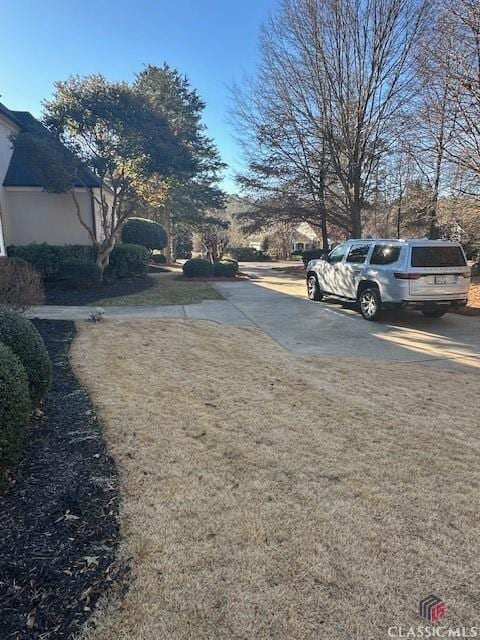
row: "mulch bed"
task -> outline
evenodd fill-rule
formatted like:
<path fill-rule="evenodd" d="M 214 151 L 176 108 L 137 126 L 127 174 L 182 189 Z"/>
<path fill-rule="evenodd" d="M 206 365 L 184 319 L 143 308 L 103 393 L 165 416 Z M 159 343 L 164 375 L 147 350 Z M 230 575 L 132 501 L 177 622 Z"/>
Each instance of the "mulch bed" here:
<path fill-rule="evenodd" d="M 34 420 L 27 435 L 23 457 L 0 498 L 0 635 L 2 639 L 56 640 L 71 639 L 88 617 L 98 597 L 127 571 L 115 562 L 119 534 L 117 474 L 114 462 L 107 452 L 94 410 L 85 391 L 80 385 L 69 366 L 68 352 L 76 331 L 73 323 L 66 321 L 36 321 L 54 363 L 54 381 L 43 410 Z"/>
<path fill-rule="evenodd" d="M 45 305 L 76 306 L 91 305 L 102 299 L 126 296 L 147 290 L 155 286 L 156 282 L 154 278 L 148 276 L 144 278 L 127 279 L 117 280 L 111 283 L 104 283 L 100 286 L 96 288 L 84 290 L 69 289 L 57 283 L 44 283 Z"/>

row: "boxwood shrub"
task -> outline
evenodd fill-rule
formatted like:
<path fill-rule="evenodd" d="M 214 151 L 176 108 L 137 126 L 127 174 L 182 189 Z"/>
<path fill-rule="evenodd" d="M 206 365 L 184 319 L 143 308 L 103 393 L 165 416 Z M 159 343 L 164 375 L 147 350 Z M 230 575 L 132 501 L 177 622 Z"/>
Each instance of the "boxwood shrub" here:
<path fill-rule="evenodd" d="M 229 247 L 226 251 L 226 255 L 238 261 L 268 261 L 272 258 L 267 254 L 252 247 Z"/>
<path fill-rule="evenodd" d="M 31 264 L 41 275 L 43 280 L 57 280 L 62 278 L 60 272 L 62 263 L 72 260 L 78 260 L 90 262 L 95 262 L 96 255 L 96 251 L 94 247 L 89 245 L 50 245 L 45 243 L 41 244 L 35 243 L 23 246 L 11 246 L 7 248 L 7 252 L 10 257 L 20 258 Z"/>
<path fill-rule="evenodd" d="M 164 228 L 157 222 L 147 219 L 136 217 L 131 217 L 124 224 L 121 231 L 121 238 L 123 243 L 136 244 L 140 245 L 150 250 L 163 249 L 167 245 L 168 237 Z"/>
<path fill-rule="evenodd" d="M 27 374 L 19 359 L 7 346 L 0 342 L 0 473 L 16 461 L 23 442 L 24 432 L 31 407 Z"/>
<path fill-rule="evenodd" d="M 223 259 L 218 261 L 214 265 L 214 276 L 219 277 L 235 277 L 238 273 L 239 268 L 237 261 L 229 259 Z"/>
<path fill-rule="evenodd" d="M 138 277 L 144 277 L 148 272 L 150 257 L 149 251 L 143 246 L 135 244 L 122 244 L 116 245 L 110 255 L 109 269 L 110 275 L 114 275 L 119 278 Z"/>
<path fill-rule="evenodd" d="M 314 259 L 318 259 L 322 257 L 323 255 L 327 253 L 325 250 L 318 248 L 317 249 L 313 249 L 304 251 L 302 254 L 302 260 L 304 264 L 305 268 L 306 267 L 309 261 Z"/>
<path fill-rule="evenodd" d="M 194 258 L 185 262 L 183 266 L 183 272 L 184 276 L 188 278 L 199 277 L 203 277 L 205 278 L 212 277 L 214 273 L 214 265 L 208 260 L 200 258 Z"/>
<path fill-rule="evenodd" d="M 61 263 L 59 273 L 69 287 L 83 290 L 98 287 L 102 281 L 102 272 L 100 267 L 94 262 L 86 262 L 78 259 L 72 260 L 74 259 Z"/>
<path fill-rule="evenodd" d="M 32 407 L 36 406 L 45 396 L 50 386 L 52 369 L 51 362 L 46 348 L 40 335 L 32 323 L 27 319 L 4 307 L 0 307 L 0 341 L 10 348 L 19 359 L 25 369 L 28 378 Z"/>
<path fill-rule="evenodd" d="M 151 258 L 154 263 L 157 264 L 166 264 L 166 256 L 162 254 L 156 253 L 158 254 L 152 254 Z"/>

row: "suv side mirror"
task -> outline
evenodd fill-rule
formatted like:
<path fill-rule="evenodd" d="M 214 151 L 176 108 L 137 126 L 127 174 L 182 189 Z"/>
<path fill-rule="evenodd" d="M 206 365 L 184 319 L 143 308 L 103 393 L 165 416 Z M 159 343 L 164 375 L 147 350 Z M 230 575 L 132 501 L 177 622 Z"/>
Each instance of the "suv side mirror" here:
<path fill-rule="evenodd" d="M 329 254 L 325 253 L 320 257 L 320 260 L 327 261 L 325 262 L 329 262 Z"/>

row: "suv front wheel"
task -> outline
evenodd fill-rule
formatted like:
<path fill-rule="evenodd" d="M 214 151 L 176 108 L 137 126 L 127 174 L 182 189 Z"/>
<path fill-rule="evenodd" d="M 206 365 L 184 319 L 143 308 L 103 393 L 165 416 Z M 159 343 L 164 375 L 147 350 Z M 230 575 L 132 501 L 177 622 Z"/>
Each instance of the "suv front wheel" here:
<path fill-rule="evenodd" d="M 315 274 L 310 274 L 307 278 L 307 291 L 309 300 L 314 301 L 318 301 L 322 300 L 323 295 L 320 289 L 319 285 L 318 280 Z"/>
<path fill-rule="evenodd" d="M 369 321 L 374 321 L 380 318 L 381 310 L 381 300 L 379 292 L 375 287 L 369 287 L 362 290 L 358 297 L 358 301 L 363 318 Z"/>

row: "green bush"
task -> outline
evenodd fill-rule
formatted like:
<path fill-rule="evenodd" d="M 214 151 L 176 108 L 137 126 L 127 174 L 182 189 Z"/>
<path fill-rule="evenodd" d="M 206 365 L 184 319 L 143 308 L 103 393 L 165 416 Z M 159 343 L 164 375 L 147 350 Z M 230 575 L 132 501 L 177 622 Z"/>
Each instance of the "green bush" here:
<path fill-rule="evenodd" d="M 110 255 L 109 272 L 119 278 L 140 277 L 144 277 L 148 272 L 150 257 L 149 251 L 143 246 L 136 244 L 120 244 L 115 246 Z"/>
<path fill-rule="evenodd" d="M 0 341 L 10 348 L 19 359 L 24 367 L 28 377 L 32 407 L 36 406 L 45 396 L 50 386 L 52 368 L 49 356 L 40 334 L 29 320 L 4 307 L 0 307 Z"/>
<path fill-rule="evenodd" d="M 271 260 L 271 257 L 267 254 L 252 247 L 230 247 L 225 251 L 226 255 L 238 261 L 266 261 Z"/>
<path fill-rule="evenodd" d="M 102 283 L 102 272 L 100 267 L 94 262 L 87 262 L 77 259 L 73 259 L 60 264 L 59 273 L 69 287 L 81 290 L 89 289 L 97 287 Z"/>
<path fill-rule="evenodd" d="M 151 257 L 152 261 L 156 264 L 165 264 L 166 262 L 166 256 L 162 254 L 153 254 Z"/>
<path fill-rule="evenodd" d="M 214 276 L 214 265 L 210 261 L 200 258 L 193 258 L 184 263 L 183 268 L 183 273 L 185 277 L 189 278 L 198 277 L 202 277 L 206 278 Z"/>
<path fill-rule="evenodd" d="M 318 259 L 322 257 L 323 255 L 327 253 L 325 250 L 321 249 L 313 249 L 311 250 L 307 250 L 302 253 L 302 260 L 303 262 L 305 267 L 306 267 L 309 261 L 314 259 Z"/>
<path fill-rule="evenodd" d="M 89 245 L 50 245 L 45 243 L 39 244 L 34 244 L 36 243 L 23 246 L 10 246 L 7 250 L 9 257 L 16 258 L 20 258 L 31 264 L 41 275 L 43 280 L 56 280 L 61 279 L 61 275 L 60 271 L 62 263 L 72 260 L 80 260 L 88 262 L 95 262 L 96 256 L 96 251 L 94 247 Z"/>
<path fill-rule="evenodd" d="M 16 460 L 23 442 L 24 432 L 31 406 L 27 374 L 19 359 L 7 346 L 0 342 L 0 474 Z"/>
<path fill-rule="evenodd" d="M 164 228 L 158 223 L 154 221 L 142 218 L 132 217 L 127 220 L 124 224 L 121 231 L 121 238 L 123 243 L 140 245 L 150 250 L 163 249 L 167 245 L 168 237 Z"/>
<path fill-rule="evenodd" d="M 219 277 L 235 277 L 238 273 L 239 268 L 237 261 L 228 259 L 223 259 L 214 263 L 214 276 Z"/>

